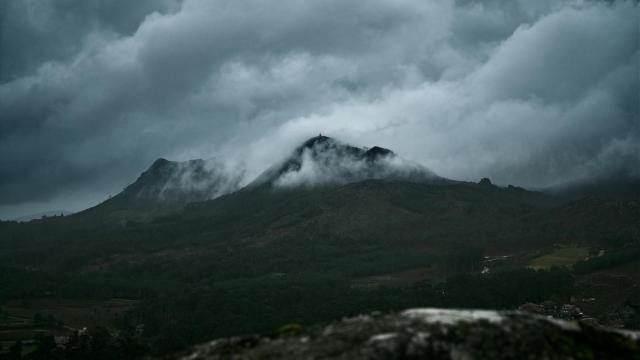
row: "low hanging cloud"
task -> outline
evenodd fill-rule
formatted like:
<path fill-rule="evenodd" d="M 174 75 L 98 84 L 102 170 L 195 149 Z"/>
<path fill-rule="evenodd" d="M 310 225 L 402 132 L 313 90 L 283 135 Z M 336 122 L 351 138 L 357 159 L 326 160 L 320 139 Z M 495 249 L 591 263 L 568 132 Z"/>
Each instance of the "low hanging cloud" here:
<path fill-rule="evenodd" d="M 212 199 L 231 192 L 238 190 L 243 176 L 243 168 L 228 168 L 226 164 L 212 157 L 211 159 L 198 159 L 181 162 L 175 162 L 164 159 L 158 159 L 131 185 L 122 194 L 133 200 L 152 201 L 171 204 L 178 204 Z"/>
<path fill-rule="evenodd" d="M 340 185 L 370 179 L 391 179 L 409 181 L 428 182 L 444 180 L 422 165 L 401 158 L 388 149 L 378 147 L 362 148 L 351 146 L 329 137 L 318 136 L 308 140 L 302 145 L 294 150 L 290 156 L 270 168 L 250 183 L 249 187 L 265 185 L 278 189 L 296 188 L 303 187 L 307 188 L 330 185 Z"/>
<path fill-rule="evenodd" d="M 301 155 L 300 168 L 285 172 L 275 180 L 273 185 L 280 188 L 312 187 L 339 184 L 345 184 L 368 179 L 399 179 L 411 181 L 424 181 L 438 178 L 427 169 L 417 164 L 409 162 L 396 156 L 384 156 L 370 162 L 358 156 L 345 156 L 330 151 L 317 155 L 306 149 Z"/>
<path fill-rule="evenodd" d="M 470 181 L 486 176 L 498 183 L 542 187 L 586 177 L 618 173 L 640 176 L 638 3 L 634 1 L 529 1 L 525 0 L 461 1 L 287 1 L 280 2 L 207 0 L 117 2 L 52 0 L 3 2 L 0 6 L 0 181 L 0 217 L 48 207 L 59 208 L 89 206 L 94 199 L 118 192 L 158 157 L 182 160 L 215 156 L 231 164 L 246 164 L 244 184 L 287 155 L 306 138 L 321 132 L 356 145 L 381 145 L 446 177 Z"/>

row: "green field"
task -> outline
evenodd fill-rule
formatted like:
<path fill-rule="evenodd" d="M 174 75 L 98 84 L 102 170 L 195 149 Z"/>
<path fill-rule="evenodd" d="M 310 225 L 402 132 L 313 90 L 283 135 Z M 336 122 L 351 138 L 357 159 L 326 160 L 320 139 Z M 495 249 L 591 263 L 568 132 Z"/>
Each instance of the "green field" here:
<path fill-rule="evenodd" d="M 569 247 L 567 248 L 556 249 L 549 253 L 531 260 L 528 266 L 534 269 L 548 269 L 554 266 L 569 266 L 574 264 L 578 261 L 587 258 L 589 254 L 589 247 Z"/>

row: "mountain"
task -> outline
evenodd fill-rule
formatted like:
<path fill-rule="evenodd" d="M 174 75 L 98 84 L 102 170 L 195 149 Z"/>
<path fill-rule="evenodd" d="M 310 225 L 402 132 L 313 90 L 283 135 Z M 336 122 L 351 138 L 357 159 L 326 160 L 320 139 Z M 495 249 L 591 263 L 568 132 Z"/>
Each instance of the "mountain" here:
<path fill-rule="evenodd" d="M 181 162 L 171 161 L 159 158 L 131 184 L 120 193 L 94 207 L 78 213 L 75 217 L 99 217 L 107 221 L 148 220 L 157 216 L 176 211 L 188 204 L 194 202 L 209 200 L 239 189 L 243 174 L 241 170 L 227 167 L 224 163 L 214 158 L 206 160 L 198 159 Z"/>
<path fill-rule="evenodd" d="M 206 160 L 198 159 L 181 162 L 170 161 L 160 158 L 119 194 L 94 207 L 76 214 L 77 218 L 92 219 L 101 223 L 135 221 L 148 221 L 156 217 L 174 213 L 189 204 L 205 201 L 239 190 L 244 173 L 236 168 L 231 168 L 215 158 Z M 454 182 L 438 176 L 423 166 L 403 159 L 390 150 L 375 146 L 368 149 L 351 146 L 326 136 L 318 136 L 309 139 L 295 149 L 287 159 L 273 166 L 244 188 L 247 190 L 262 187 L 281 189 L 309 188 L 325 186 L 342 185 L 370 179 L 378 179 L 441 184 Z"/>
<path fill-rule="evenodd" d="M 208 200 L 238 189 L 242 174 L 240 172 L 232 173 L 220 162 L 215 159 L 204 160 L 198 159 L 181 162 L 175 162 L 160 158 L 153 163 L 134 183 L 125 188 L 119 196 L 132 201 L 152 201 L 160 203 L 166 203 L 183 204 L 192 202 Z"/>
<path fill-rule="evenodd" d="M 430 184 L 451 184 L 455 182 L 438 176 L 423 166 L 403 159 L 390 150 L 376 146 L 367 149 L 351 146 L 326 136 L 318 136 L 309 139 L 295 149 L 289 157 L 270 168 L 244 188 L 240 186 L 244 173 L 236 168 L 231 168 L 216 159 L 204 160 L 200 159 L 178 162 L 159 158 L 130 185 L 117 195 L 94 207 L 78 213 L 74 217 L 101 223 L 117 223 L 122 224 L 128 221 L 149 221 L 156 217 L 175 213 L 187 205 L 213 199 L 238 190 L 252 190 L 258 188 L 283 189 L 307 189 L 336 186 L 374 179 L 389 181 L 403 181 Z"/>
<path fill-rule="evenodd" d="M 280 163 L 267 170 L 249 185 L 250 187 L 265 186 L 283 188 L 310 187 L 345 184 L 370 179 L 400 180 L 418 182 L 436 182 L 445 180 L 419 164 L 408 161 L 399 157 L 391 150 L 375 146 L 368 149 L 351 146 L 329 137 L 319 135 L 308 140 L 294 150 L 290 156 Z"/>

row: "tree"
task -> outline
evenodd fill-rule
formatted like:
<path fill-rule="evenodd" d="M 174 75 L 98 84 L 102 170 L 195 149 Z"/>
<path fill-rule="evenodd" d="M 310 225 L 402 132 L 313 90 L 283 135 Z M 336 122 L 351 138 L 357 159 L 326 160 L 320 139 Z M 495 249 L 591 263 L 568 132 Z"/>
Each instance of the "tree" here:
<path fill-rule="evenodd" d="M 53 359 L 57 358 L 56 353 L 56 349 L 57 351 L 55 340 L 52 335 L 43 335 L 41 334 L 36 337 L 36 341 L 37 347 L 35 351 L 31 354 L 28 358 L 38 360 Z"/>
<path fill-rule="evenodd" d="M 493 185 L 490 179 L 486 177 L 485 177 L 480 180 L 479 184 L 485 186 L 493 186 Z"/>
<path fill-rule="evenodd" d="M 23 347 L 22 341 L 18 339 L 9 349 L 9 359 L 20 359 L 22 355 Z"/>
<path fill-rule="evenodd" d="M 480 270 L 482 262 L 484 250 L 482 247 L 476 244 L 464 244 L 458 243 L 452 245 L 447 252 L 444 260 L 446 269 L 450 272 L 455 273 L 466 273 Z"/>
<path fill-rule="evenodd" d="M 38 313 L 36 313 L 33 318 L 33 322 L 37 325 L 40 325 L 44 323 L 44 318 L 42 314 Z"/>

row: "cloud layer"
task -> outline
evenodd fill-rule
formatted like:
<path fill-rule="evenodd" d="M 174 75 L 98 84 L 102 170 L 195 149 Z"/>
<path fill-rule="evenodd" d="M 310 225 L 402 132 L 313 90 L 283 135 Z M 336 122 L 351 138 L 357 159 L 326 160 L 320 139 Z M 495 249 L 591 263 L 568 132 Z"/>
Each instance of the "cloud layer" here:
<path fill-rule="evenodd" d="M 216 156 L 232 163 L 246 162 L 247 182 L 288 154 L 301 141 L 320 132 L 357 145 L 384 146 L 449 178 L 475 180 L 486 175 L 496 182 L 539 187 L 611 172 L 640 173 L 638 4 L 634 1 L 535 1 L 521 0 L 466 1 L 416 0 L 384 1 L 310 1 L 208 0 L 112 2 L 76 0 L 1 2 L 0 20 L 0 218 L 45 207 L 78 209 L 97 199 L 121 190 L 158 156 L 179 160 Z"/>

